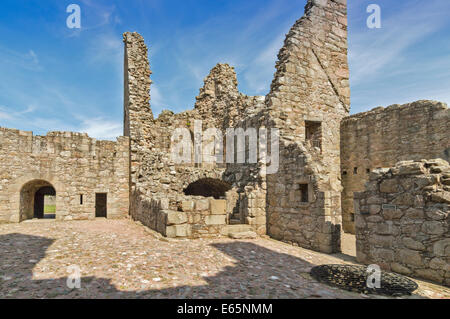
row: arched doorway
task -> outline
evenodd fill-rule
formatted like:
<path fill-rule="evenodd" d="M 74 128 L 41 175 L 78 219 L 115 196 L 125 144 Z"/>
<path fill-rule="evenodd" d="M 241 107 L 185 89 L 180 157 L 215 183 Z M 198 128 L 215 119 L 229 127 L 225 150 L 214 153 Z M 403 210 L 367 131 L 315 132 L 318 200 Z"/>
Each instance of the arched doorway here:
<path fill-rule="evenodd" d="M 231 189 L 231 185 L 221 180 L 217 179 L 208 178 L 204 178 L 190 184 L 184 191 L 185 195 L 192 196 L 196 196 L 213 197 L 216 199 L 221 199 L 225 198 L 225 193 Z"/>
<path fill-rule="evenodd" d="M 41 219 L 46 218 L 50 219 L 55 218 L 56 212 L 56 191 L 52 184 L 43 180 L 34 180 L 27 183 L 22 187 L 20 195 L 20 221 L 36 218 Z"/>

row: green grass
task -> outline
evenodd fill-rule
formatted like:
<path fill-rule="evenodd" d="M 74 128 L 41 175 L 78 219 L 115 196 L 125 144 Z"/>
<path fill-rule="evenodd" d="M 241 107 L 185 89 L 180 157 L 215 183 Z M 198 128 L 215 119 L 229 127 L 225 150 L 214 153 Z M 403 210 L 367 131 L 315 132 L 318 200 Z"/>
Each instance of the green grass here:
<path fill-rule="evenodd" d="M 56 211 L 56 205 L 45 205 L 44 208 L 44 214 L 54 214 Z"/>

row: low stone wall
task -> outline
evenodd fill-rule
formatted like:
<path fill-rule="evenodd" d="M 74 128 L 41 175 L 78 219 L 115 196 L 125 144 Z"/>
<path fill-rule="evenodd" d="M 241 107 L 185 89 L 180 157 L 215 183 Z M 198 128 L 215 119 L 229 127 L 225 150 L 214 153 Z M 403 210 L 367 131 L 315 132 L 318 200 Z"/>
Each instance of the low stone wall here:
<path fill-rule="evenodd" d="M 134 219 L 139 221 L 148 227 L 156 231 L 169 238 L 207 238 L 220 237 L 227 234 L 224 230 L 228 223 L 229 213 L 227 207 L 227 200 L 218 200 L 211 198 L 188 196 L 179 196 L 177 199 L 171 200 L 163 198 L 148 200 L 139 200 L 140 206 L 132 211 L 141 212 L 132 216 Z"/>
<path fill-rule="evenodd" d="M 355 193 L 355 198 L 357 253 L 357 261 L 367 264 L 376 264 L 385 269 L 414 277 L 428 279 L 445 285 L 450 286 L 450 185 L 450 165 L 442 159 L 400 162 L 391 169 L 377 169 L 370 174 L 370 180 L 366 185 L 366 192 Z"/>
<path fill-rule="evenodd" d="M 192 238 L 219 237 L 222 235 L 222 230 L 227 224 L 227 212 L 226 210 L 227 200 L 217 200 L 210 198 L 199 198 L 191 197 L 181 202 L 181 207 L 178 212 L 168 211 L 167 214 L 168 233 L 173 232 L 173 229 L 177 229 L 181 228 L 182 232 L 187 228 L 187 232 L 186 236 Z M 175 223 L 179 220 L 185 223 Z M 179 216 L 176 218 L 169 218 L 171 217 Z"/>

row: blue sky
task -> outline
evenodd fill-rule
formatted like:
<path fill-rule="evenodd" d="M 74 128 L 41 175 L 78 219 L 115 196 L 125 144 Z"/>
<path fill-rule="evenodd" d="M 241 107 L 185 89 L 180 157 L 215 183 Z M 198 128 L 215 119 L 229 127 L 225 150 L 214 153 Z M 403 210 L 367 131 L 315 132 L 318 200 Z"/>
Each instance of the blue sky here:
<path fill-rule="evenodd" d="M 166 108 L 178 112 L 192 108 L 204 78 L 217 62 L 226 62 L 236 67 L 240 91 L 249 95 L 264 95 L 269 91 L 277 55 L 286 34 L 295 21 L 303 15 L 305 0 L 82 0 L 1 0 L 0 8 L 0 126 L 30 130 L 40 135 L 53 130 L 88 132 L 90 136 L 102 139 L 111 139 L 122 134 L 123 100 L 123 56 L 122 33 L 126 31 L 137 31 L 143 35 L 150 50 L 150 60 L 152 71 L 152 109 L 156 115 Z M 349 5 L 349 56 L 351 72 L 352 114 L 379 106 L 409 102 L 420 99 L 432 99 L 450 103 L 450 1 L 446 0 L 350 0 Z M 66 8 L 71 2 L 81 6 L 82 30 L 68 29 L 66 25 Z M 380 4 L 382 11 L 382 29 L 368 29 L 366 7 L 372 3 Z"/>

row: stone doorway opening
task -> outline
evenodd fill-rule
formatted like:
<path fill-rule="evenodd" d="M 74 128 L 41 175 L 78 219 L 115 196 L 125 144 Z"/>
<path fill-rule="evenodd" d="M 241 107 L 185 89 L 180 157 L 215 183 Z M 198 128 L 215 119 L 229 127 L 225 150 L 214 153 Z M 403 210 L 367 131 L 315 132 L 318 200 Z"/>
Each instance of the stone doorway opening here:
<path fill-rule="evenodd" d="M 107 194 L 105 193 L 96 193 L 95 202 L 95 217 L 98 218 L 107 218 Z"/>
<path fill-rule="evenodd" d="M 20 195 L 20 221 L 31 219 L 56 219 L 56 191 L 52 184 L 44 180 L 34 180 L 27 183 L 22 187 Z"/>

